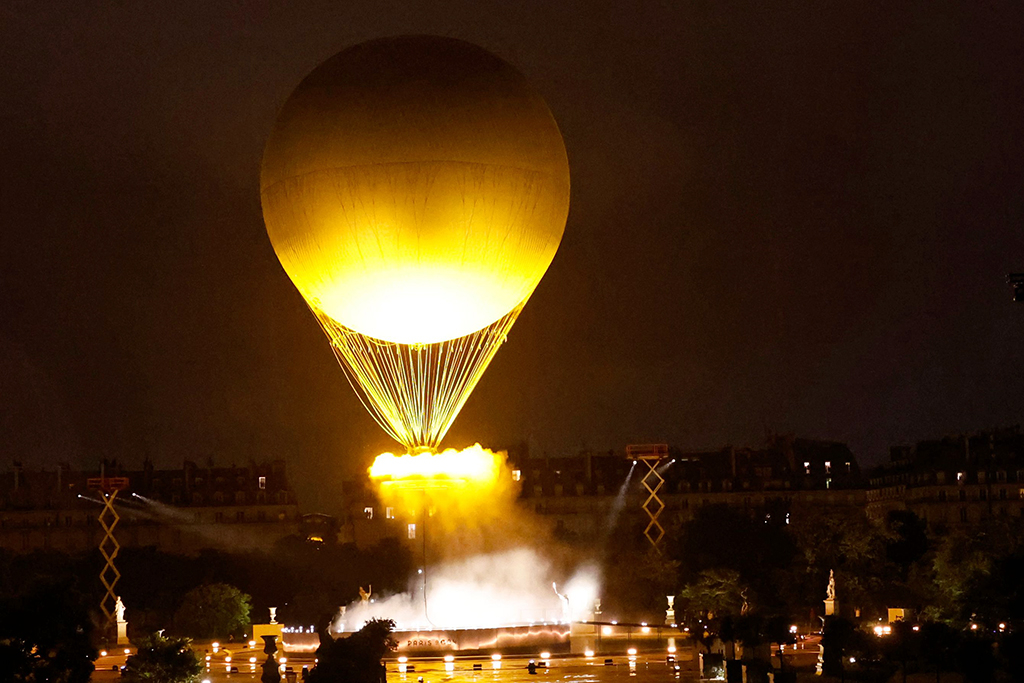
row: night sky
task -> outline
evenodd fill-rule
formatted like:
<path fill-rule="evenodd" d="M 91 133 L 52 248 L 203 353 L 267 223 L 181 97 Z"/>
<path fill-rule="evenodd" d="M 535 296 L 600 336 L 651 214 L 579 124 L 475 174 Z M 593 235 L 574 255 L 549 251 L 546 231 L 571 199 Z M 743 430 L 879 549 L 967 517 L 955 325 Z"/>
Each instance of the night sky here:
<path fill-rule="evenodd" d="M 227 464 L 283 456 L 305 509 L 332 508 L 337 482 L 392 445 L 359 404 L 312 315 L 277 262 L 262 222 L 257 181 L 262 148 L 284 98 L 313 67 L 346 46 L 385 34 L 432 33 L 474 41 L 516 65 L 546 98 L 565 136 L 574 186 L 567 230 L 554 263 L 447 438 L 446 445 L 529 443 L 535 453 L 565 454 L 658 440 L 689 449 L 759 444 L 767 430 L 846 441 L 864 463 L 880 462 L 891 444 L 1020 421 L 1024 396 L 1024 306 L 1013 304 L 1003 276 L 1024 267 L 1024 16 L 1020 3 L 866 3 L 560 2 L 549 0 L 430 2 L 44 2 L 9 0 L 0 5 L 0 463 L 94 465 L 100 457 L 178 466 L 183 458 Z"/>

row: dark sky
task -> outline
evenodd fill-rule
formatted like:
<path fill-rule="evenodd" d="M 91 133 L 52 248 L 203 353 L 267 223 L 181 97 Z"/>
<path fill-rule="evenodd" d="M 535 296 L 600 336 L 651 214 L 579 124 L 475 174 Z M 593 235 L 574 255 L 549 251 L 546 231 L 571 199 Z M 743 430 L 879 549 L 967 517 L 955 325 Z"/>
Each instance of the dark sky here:
<path fill-rule="evenodd" d="M 7 0 L 0 6 L 0 454 L 4 462 L 92 464 L 101 456 L 171 465 L 187 457 L 227 464 L 279 455 L 287 458 L 304 507 L 331 507 L 339 479 L 391 444 L 358 404 L 312 315 L 279 266 L 265 233 L 259 208 L 258 171 L 263 144 L 288 93 L 316 64 L 348 45 L 384 35 L 433 32 L 477 43 L 515 64 L 546 97 L 565 135 L 574 194 L 566 234 L 552 267 L 445 442 L 450 445 L 528 443 L 538 452 L 564 453 L 657 440 L 688 448 L 760 443 L 766 429 L 847 441 L 863 461 L 878 462 L 892 443 L 1021 421 L 1024 392 L 1024 307 L 1012 304 L 1003 275 L 1024 265 L 1024 14 L 1019 3 L 879 3 L 559 2 L 550 0 L 410 2 L 46 2 Z"/>

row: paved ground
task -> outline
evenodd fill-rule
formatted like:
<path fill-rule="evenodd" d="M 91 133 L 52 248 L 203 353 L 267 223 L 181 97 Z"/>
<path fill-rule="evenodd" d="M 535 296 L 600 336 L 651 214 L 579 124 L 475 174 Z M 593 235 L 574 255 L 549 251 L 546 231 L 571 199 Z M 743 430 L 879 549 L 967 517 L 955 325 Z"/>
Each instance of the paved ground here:
<path fill-rule="evenodd" d="M 397 661 L 387 661 L 388 683 L 629 683 L 631 679 L 642 679 L 651 683 L 688 683 L 698 680 L 696 663 L 688 652 L 680 652 L 678 659 L 679 671 L 668 664 L 664 654 L 639 654 L 633 662 L 625 655 L 611 656 L 612 665 L 605 665 L 605 657 L 557 656 L 548 660 L 549 666 L 538 668 L 536 675 L 529 675 L 527 668 L 530 657 L 508 655 L 502 659 L 500 668 L 496 668 L 489 657 L 456 657 L 449 672 L 442 658 L 411 658 L 408 663 L 415 671 L 399 673 Z M 259 647 L 255 652 L 242 645 L 233 644 L 219 648 L 215 655 L 209 648 L 201 657 L 210 657 L 206 679 L 213 683 L 258 681 L 262 671 L 259 666 L 266 658 Z M 97 683 L 117 681 L 120 674 L 112 669 L 124 664 L 125 654 L 120 650 L 98 658 L 92 680 Z M 797 650 L 787 649 L 786 666 L 811 670 L 817 657 L 817 640 Z M 284 665 L 292 670 L 300 683 L 302 666 L 313 667 L 314 654 L 284 654 Z M 229 673 L 228 666 L 237 667 L 238 673 Z M 481 670 L 473 670 L 473 664 L 480 664 Z M 249 661 L 252 657 L 256 658 L 255 665 Z"/>
<path fill-rule="evenodd" d="M 610 666 L 604 664 L 604 658 L 564 657 L 550 659 L 548 668 L 538 667 L 536 675 L 529 675 L 527 667 L 529 658 L 508 656 L 502 660 L 497 670 L 490 658 L 458 658 L 452 665 L 451 671 L 446 670 L 446 663 L 440 659 L 410 659 L 409 664 L 416 670 L 404 674 L 398 673 L 398 664 L 392 660 L 387 663 L 389 683 L 534 683 L 613 683 L 638 678 L 655 683 L 674 683 L 697 680 L 696 665 L 690 661 L 679 661 L 680 672 L 668 665 L 664 657 L 639 655 L 632 663 L 626 656 L 614 656 Z M 228 673 L 226 664 L 212 664 L 205 678 L 213 683 L 258 681 L 261 673 L 258 663 L 264 661 L 266 656 L 259 653 L 255 669 L 248 660 L 255 654 L 247 651 L 232 654 L 231 665 L 238 667 L 238 673 Z M 118 680 L 119 674 L 111 669 L 124 663 L 124 654 L 100 657 L 92 680 L 98 683 Z M 285 665 L 294 671 L 299 682 L 303 665 L 313 667 L 313 655 L 287 655 Z M 210 660 L 223 662 L 223 656 L 215 656 Z M 481 664 L 481 670 L 473 670 L 473 664 Z"/>

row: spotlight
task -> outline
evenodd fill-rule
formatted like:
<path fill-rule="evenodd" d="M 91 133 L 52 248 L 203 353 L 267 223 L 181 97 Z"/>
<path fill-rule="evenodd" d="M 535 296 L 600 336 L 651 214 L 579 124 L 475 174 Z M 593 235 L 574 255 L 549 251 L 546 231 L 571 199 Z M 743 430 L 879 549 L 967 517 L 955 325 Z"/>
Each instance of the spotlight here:
<path fill-rule="evenodd" d="M 590 649 L 586 649 L 584 653 L 585 657 L 588 658 L 593 658 L 595 653 L 594 652 L 594 651 Z"/>
<path fill-rule="evenodd" d="M 627 650 L 627 654 L 631 656 L 635 656 L 637 653 L 637 649 L 635 648 L 630 648 Z"/>
<path fill-rule="evenodd" d="M 107 652 L 106 650 L 102 650 L 99 654 L 102 658 L 103 657 L 107 656 Z"/>
<path fill-rule="evenodd" d="M 491 657 L 492 661 L 499 661 L 503 658 L 501 654 L 492 654 Z"/>
<path fill-rule="evenodd" d="M 454 662 L 454 656 L 449 654 L 450 655 L 445 655 L 443 659 L 444 659 L 445 662 Z"/>

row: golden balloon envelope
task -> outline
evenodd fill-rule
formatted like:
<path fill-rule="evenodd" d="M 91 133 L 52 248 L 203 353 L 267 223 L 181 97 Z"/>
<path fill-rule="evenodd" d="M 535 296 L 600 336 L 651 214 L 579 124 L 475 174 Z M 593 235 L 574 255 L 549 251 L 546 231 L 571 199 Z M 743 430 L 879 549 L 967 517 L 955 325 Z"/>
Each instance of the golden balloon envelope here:
<path fill-rule="evenodd" d="M 466 336 L 495 323 L 526 302 L 553 259 L 564 230 L 569 201 L 569 173 L 564 143 L 549 108 L 514 68 L 479 47 L 449 38 L 417 36 L 376 40 L 349 48 L 320 65 L 300 84 L 285 103 L 265 149 L 261 174 L 261 196 L 267 231 L 283 267 L 312 308 L 347 329 L 374 339 L 403 344 L 433 344 Z"/>

